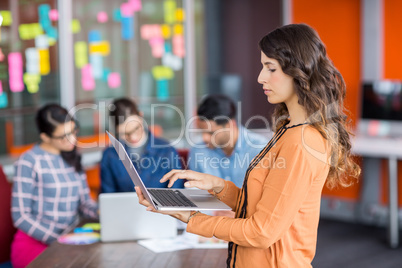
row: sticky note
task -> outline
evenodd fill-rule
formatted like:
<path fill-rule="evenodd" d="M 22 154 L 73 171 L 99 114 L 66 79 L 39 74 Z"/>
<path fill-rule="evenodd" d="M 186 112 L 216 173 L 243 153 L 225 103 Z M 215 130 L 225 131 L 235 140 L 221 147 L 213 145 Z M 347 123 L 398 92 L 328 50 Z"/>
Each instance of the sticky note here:
<path fill-rule="evenodd" d="M 171 37 L 171 28 L 168 24 L 164 24 L 162 25 L 161 26 L 161 33 L 163 38 L 166 39 L 170 39 Z"/>
<path fill-rule="evenodd" d="M 35 47 L 39 48 L 46 49 L 49 47 L 49 40 L 47 35 L 39 35 L 35 37 Z"/>
<path fill-rule="evenodd" d="M 185 13 L 183 9 L 184 8 L 177 8 L 175 12 L 175 18 L 177 22 L 183 22 L 185 19 Z"/>
<path fill-rule="evenodd" d="M 172 46 L 170 42 L 165 41 L 164 46 L 165 53 L 169 53 L 172 52 Z"/>
<path fill-rule="evenodd" d="M 3 61 L 5 57 L 3 53 L 1 47 L 0 50 L 0 62 L 2 62 Z"/>
<path fill-rule="evenodd" d="M 173 0 L 165 0 L 164 3 L 164 17 L 165 23 L 170 24 L 176 23 L 175 22 L 176 16 L 175 11 L 176 13 L 176 2 Z"/>
<path fill-rule="evenodd" d="M 90 64 L 92 68 L 92 74 L 93 78 L 98 79 L 102 79 L 103 75 L 103 59 L 102 55 L 98 54 L 90 54 L 89 59 Z"/>
<path fill-rule="evenodd" d="M 45 75 L 49 74 L 50 70 L 49 49 L 38 49 L 39 55 L 39 72 L 41 75 Z"/>
<path fill-rule="evenodd" d="M 89 91 L 94 89 L 95 87 L 95 80 L 93 79 L 92 72 L 92 68 L 90 64 L 88 64 L 81 68 L 81 83 L 82 87 L 85 91 Z"/>
<path fill-rule="evenodd" d="M 74 47 L 75 65 L 77 68 L 81 68 L 88 64 L 88 60 L 87 43 L 83 41 L 78 41 L 80 42 L 75 42 Z"/>
<path fill-rule="evenodd" d="M 47 27 L 49 28 L 45 29 L 46 33 L 48 36 L 49 37 L 54 38 L 52 39 L 57 39 L 58 37 L 58 32 L 56 28 L 51 26 L 52 27 Z"/>
<path fill-rule="evenodd" d="M 173 53 L 177 56 L 183 58 L 185 55 L 184 39 L 183 35 L 174 35 L 172 39 Z"/>
<path fill-rule="evenodd" d="M 48 37 L 48 42 L 49 46 L 51 46 L 55 45 L 55 44 L 57 40 L 51 37 Z"/>
<path fill-rule="evenodd" d="M 169 98 L 169 85 L 168 80 L 163 79 L 161 80 L 157 80 L 157 99 L 160 101 L 167 101 Z"/>
<path fill-rule="evenodd" d="M 104 23 L 108 21 L 108 14 L 106 12 L 102 11 L 98 13 L 97 16 L 97 21 L 100 23 Z"/>
<path fill-rule="evenodd" d="M 0 94 L 2 94 L 3 93 L 2 82 L 0 79 Z"/>
<path fill-rule="evenodd" d="M 122 17 L 120 8 L 117 8 L 113 10 L 113 20 L 117 22 L 120 22 Z"/>
<path fill-rule="evenodd" d="M 28 48 L 25 50 L 26 66 L 26 72 L 30 74 L 39 74 L 40 70 L 38 69 L 40 68 L 39 61 L 39 53 L 36 47 L 30 47 L 32 48 Z"/>
<path fill-rule="evenodd" d="M 122 17 L 129 17 L 133 15 L 133 12 L 132 7 L 130 3 L 123 3 L 120 5 L 120 9 Z"/>
<path fill-rule="evenodd" d="M 89 30 L 88 37 L 88 41 L 91 42 L 99 42 L 103 39 L 101 39 L 101 35 L 100 31 L 96 30 L 91 30 L 90 32 Z"/>
<path fill-rule="evenodd" d="M 12 15 L 10 11 L 9 11 L 4 10 L 0 11 L 1 16 L 3 17 L 3 21 L 1 26 L 10 26 L 12 23 Z"/>
<path fill-rule="evenodd" d="M 19 92 L 23 91 L 24 87 L 23 80 L 23 65 L 21 53 L 17 52 L 12 52 L 8 54 L 8 65 L 10 90 L 13 92 Z"/>
<path fill-rule="evenodd" d="M 81 31 L 81 28 L 80 21 L 76 19 L 73 19 L 71 22 L 71 32 L 73 33 L 77 33 Z"/>
<path fill-rule="evenodd" d="M 39 84 L 41 80 L 41 76 L 39 74 L 35 74 L 25 73 L 23 76 L 24 83 L 25 83 L 27 87 L 27 91 L 32 94 L 35 93 L 37 93 L 39 89 Z"/>
<path fill-rule="evenodd" d="M 142 5 L 141 0 L 129 0 L 128 2 L 131 6 L 132 11 L 137 12 L 141 10 L 142 9 Z"/>
<path fill-rule="evenodd" d="M 174 74 L 173 70 L 169 67 L 159 65 L 152 68 L 152 74 L 155 80 L 169 80 L 173 78 L 174 78 Z"/>
<path fill-rule="evenodd" d="M 181 70 L 182 68 L 182 59 L 179 57 L 174 55 L 170 52 L 165 52 L 162 58 L 162 63 L 163 65 L 171 68 L 175 71 Z"/>
<path fill-rule="evenodd" d="M 116 88 L 120 87 L 121 83 L 121 78 L 119 73 L 115 72 L 110 72 L 108 76 L 108 86 L 111 88 Z"/>
<path fill-rule="evenodd" d="M 125 40 L 131 40 L 133 37 L 134 39 L 134 21 L 132 16 L 128 17 L 124 17 L 123 15 L 121 22 L 122 28 L 121 26 L 121 31 L 122 39 Z"/>
<path fill-rule="evenodd" d="M 50 19 L 50 20 L 55 21 L 59 20 L 58 19 L 59 13 L 58 15 L 58 10 L 54 9 L 51 9 L 48 14 L 48 15 Z"/>
<path fill-rule="evenodd" d="M 0 108 L 6 108 L 8 105 L 8 99 L 7 94 L 6 92 L 2 92 L 0 95 Z"/>
<path fill-rule="evenodd" d="M 153 57 L 157 58 L 161 58 L 164 52 L 164 40 L 160 37 L 154 37 L 149 40 L 149 43 L 151 47 Z"/>
<path fill-rule="evenodd" d="M 36 23 L 31 23 L 33 24 L 23 24 L 19 25 L 18 29 L 19 31 L 20 39 L 25 40 L 34 39 L 36 36 L 44 34 L 43 30 L 40 24 Z"/>
<path fill-rule="evenodd" d="M 46 4 L 42 4 L 38 6 L 38 11 L 39 15 L 45 16 L 49 16 L 48 15 L 50 11 L 51 10 L 50 5 Z"/>
<path fill-rule="evenodd" d="M 102 80 L 106 81 L 107 83 L 108 79 L 108 76 L 111 72 L 109 68 L 104 68 L 103 71 L 103 75 Z"/>
<path fill-rule="evenodd" d="M 176 35 L 183 35 L 184 31 L 183 29 L 183 25 L 181 24 L 175 24 L 173 28 L 173 34 Z"/>
<path fill-rule="evenodd" d="M 100 41 L 102 42 L 98 42 L 90 43 L 89 46 L 89 52 L 90 54 L 97 53 L 101 54 L 102 56 L 106 56 L 110 54 L 110 45 L 109 41 Z"/>
<path fill-rule="evenodd" d="M 101 227 L 100 223 L 88 223 L 82 226 L 84 228 L 89 228 L 95 230 L 93 231 L 98 231 L 102 228 Z"/>

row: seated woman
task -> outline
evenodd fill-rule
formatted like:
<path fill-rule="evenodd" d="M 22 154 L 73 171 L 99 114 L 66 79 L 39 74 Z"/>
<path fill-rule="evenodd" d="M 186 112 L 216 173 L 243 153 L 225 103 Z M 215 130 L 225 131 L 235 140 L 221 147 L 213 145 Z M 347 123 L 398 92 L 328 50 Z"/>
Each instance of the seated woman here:
<path fill-rule="evenodd" d="M 177 152 L 167 141 L 156 137 L 147 129 L 146 124 L 135 102 L 127 98 L 122 98 L 114 101 L 111 106 L 110 113 L 110 121 L 116 132 L 116 136 L 123 144 L 134 165 L 142 179 L 146 187 L 161 188 L 166 188 L 169 182 L 161 183 L 158 181 L 172 169 L 181 169 L 182 165 Z M 100 166 L 101 170 L 101 193 L 120 192 L 130 192 L 134 191 L 134 185 L 118 155 L 113 147 L 109 147 L 104 151 Z M 179 188 L 183 188 L 183 182 L 177 181 L 173 187 Z"/>
<path fill-rule="evenodd" d="M 12 194 L 12 206 L 11 211 L 14 224 L 18 229 L 11 246 L 11 261 L 14 268 L 25 267 L 51 243 L 57 239 L 60 235 L 68 232 L 74 228 L 79 220 L 79 214 L 85 217 L 98 219 L 98 206 L 90 197 L 85 174 L 81 165 L 80 158 L 76 151 L 76 143 L 77 125 L 73 118 L 69 115 L 67 110 L 56 104 L 51 104 L 43 107 L 36 114 L 36 124 L 40 134 L 41 143 L 37 144 L 30 150 L 21 155 L 15 164 L 15 173 Z"/>

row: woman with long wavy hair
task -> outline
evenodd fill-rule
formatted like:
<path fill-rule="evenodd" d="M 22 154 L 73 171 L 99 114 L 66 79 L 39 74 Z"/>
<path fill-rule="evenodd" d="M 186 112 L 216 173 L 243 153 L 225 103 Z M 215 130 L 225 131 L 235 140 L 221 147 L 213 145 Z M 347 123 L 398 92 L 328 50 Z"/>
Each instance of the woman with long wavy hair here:
<path fill-rule="evenodd" d="M 346 91 L 344 80 L 327 55 L 325 47 L 315 30 L 304 24 L 291 24 L 276 29 L 262 38 L 260 42 L 262 68 L 258 80 L 269 103 L 277 104 L 274 114 L 274 127 L 275 135 L 262 151 L 250 163 L 241 189 L 230 182 L 217 177 L 192 171 L 173 170 L 160 180 L 169 181 L 170 186 L 178 179 L 188 179 L 184 187 L 195 187 L 208 190 L 235 211 L 235 218 L 206 215 L 197 211 L 188 212 L 172 212 L 166 213 L 187 223 L 187 231 L 196 234 L 208 237 L 214 236 L 229 242 L 227 267 L 310 267 L 315 254 L 322 188 L 326 182 L 329 187 L 349 185 L 347 175 L 358 177 L 361 169 L 351 159 L 351 146 L 343 103 Z M 148 211 L 153 209 L 139 192 L 141 204 L 148 206 Z"/>

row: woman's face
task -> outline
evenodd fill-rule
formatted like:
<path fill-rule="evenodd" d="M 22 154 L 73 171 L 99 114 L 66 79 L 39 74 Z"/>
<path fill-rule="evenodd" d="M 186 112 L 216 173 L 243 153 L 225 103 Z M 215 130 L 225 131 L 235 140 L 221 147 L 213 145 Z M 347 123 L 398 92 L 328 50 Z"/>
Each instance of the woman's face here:
<path fill-rule="evenodd" d="M 117 126 L 117 131 L 119 135 L 126 143 L 128 145 L 132 147 L 138 147 L 142 145 L 146 142 L 147 138 L 147 135 L 144 129 L 143 123 L 143 119 L 141 116 L 135 115 L 131 115 L 133 116 L 128 117 L 123 123 Z"/>
<path fill-rule="evenodd" d="M 261 57 L 262 69 L 258 77 L 258 83 L 262 84 L 264 92 L 267 97 L 268 102 L 273 104 L 284 103 L 288 105 L 292 102 L 297 101 L 298 99 L 294 89 L 293 78 L 283 72 L 281 67 L 277 60 L 269 58 L 261 51 Z"/>
<path fill-rule="evenodd" d="M 63 124 L 58 125 L 50 137 L 48 143 L 52 146 L 58 151 L 64 151 L 68 152 L 73 150 L 77 142 L 77 136 L 78 130 L 74 121 L 70 121 Z"/>

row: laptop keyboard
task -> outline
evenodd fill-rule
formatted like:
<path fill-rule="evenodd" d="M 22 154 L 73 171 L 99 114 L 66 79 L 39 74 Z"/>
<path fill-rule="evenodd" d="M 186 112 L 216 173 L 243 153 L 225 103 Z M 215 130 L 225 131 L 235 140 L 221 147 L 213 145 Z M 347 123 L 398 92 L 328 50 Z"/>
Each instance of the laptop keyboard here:
<path fill-rule="evenodd" d="M 177 190 L 164 190 L 152 189 L 148 189 L 148 190 L 151 194 L 153 198 L 155 198 L 157 202 L 163 206 L 176 207 L 197 207 L 194 203 L 190 201 L 187 197 Z"/>

